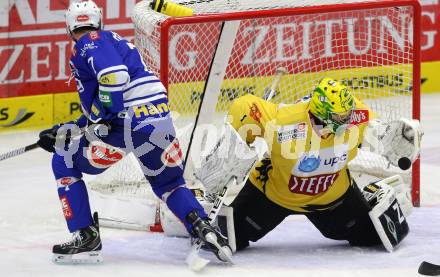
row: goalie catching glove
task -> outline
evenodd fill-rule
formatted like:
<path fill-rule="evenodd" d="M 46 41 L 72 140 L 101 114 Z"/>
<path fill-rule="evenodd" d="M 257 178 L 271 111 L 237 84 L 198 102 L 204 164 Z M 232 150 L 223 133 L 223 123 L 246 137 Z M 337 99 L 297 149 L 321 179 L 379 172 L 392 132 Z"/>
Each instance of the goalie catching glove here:
<path fill-rule="evenodd" d="M 364 142 L 364 146 L 369 147 L 370 151 L 384 156 L 392 165 L 397 166 L 403 170 L 406 170 L 410 168 L 412 163 L 418 158 L 420 151 L 420 144 L 423 131 L 421 130 L 419 121 L 402 118 L 401 119 L 392 121 L 386 123 L 379 120 L 371 120 L 365 135 Z"/>

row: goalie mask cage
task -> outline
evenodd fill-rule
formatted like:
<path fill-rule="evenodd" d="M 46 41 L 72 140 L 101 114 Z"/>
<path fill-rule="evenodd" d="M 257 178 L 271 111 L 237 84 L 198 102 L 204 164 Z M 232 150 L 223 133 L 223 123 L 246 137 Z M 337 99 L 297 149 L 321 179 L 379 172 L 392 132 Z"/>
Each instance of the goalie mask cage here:
<path fill-rule="evenodd" d="M 420 119 L 420 39 L 421 9 L 418 1 L 410 0 L 360 1 L 274 0 L 194 0 L 190 1 L 173 1 L 194 9 L 194 15 L 189 17 L 170 17 L 151 10 L 148 0 L 139 2 L 134 9 L 135 43 L 149 69 L 157 74 L 168 90 L 170 106 L 178 137 L 184 153 L 188 152 L 195 124 L 221 122 L 233 99 L 248 93 L 263 96 L 271 86 L 277 68 L 284 67 L 289 72 L 283 76 L 272 101 L 276 103 L 292 103 L 310 93 L 322 77 L 332 77 L 347 85 L 357 97 L 369 105 L 384 121 L 403 117 Z M 146 183 L 138 166 L 128 159 L 114 166 L 92 183 L 92 188 L 107 194 L 116 194 L 132 198 L 141 198 L 152 194 Z M 372 155 L 366 151 L 360 151 L 359 155 L 350 165 L 351 170 L 379 177 L 385 177 L 395 173 L 402 174 L 406 183 L 410 184 L 413 204 L 419 207 L 419 160 L 406 172 L 389 165 L 383 158 Z M 187 164 L 185 178 L 192 177 L 187 169 L 192 167 Z"/>

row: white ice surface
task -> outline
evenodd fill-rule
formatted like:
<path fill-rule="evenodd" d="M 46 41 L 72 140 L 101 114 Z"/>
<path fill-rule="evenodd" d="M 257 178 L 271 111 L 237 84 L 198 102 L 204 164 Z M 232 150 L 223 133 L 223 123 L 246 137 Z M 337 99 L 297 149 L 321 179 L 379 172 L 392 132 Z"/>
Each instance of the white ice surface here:
<path fill-rule="evenodd" d="M 440 178 L 440 94 L 423 96 L 422 101 L 422 125 L 425 131 L 422 152 L 421 183 L 422 189 L 422 207 L 415 210 L 409 219 L 411 233 L 395 253 L 386 253 L 380 248 L 367 249 L 350 247 L 345 243 L 326 239 L 302 216 L 290 217 L 262 240 L 251 245 L 249 249 L 235 255 L 235 266 L 225 266 L 213 261 L 201 274 L 192 273 L 186 266 L 184 260 L 190 248 L 189 243 L 186 239 L 164 237 L 160 234 L 108 229 L 102 229 L 104 263 L 99 265 L 58 266 L 51 262 L 51 248 L 54 243 L 58 243 L 69 238 L 61 211 L 55 185 L 50 168 L 50 155 L 41 150 L 35 150 L 26 154 L 0 163 L 0 276 L 114 276 L 175 276 L 182 277 L 199 275 L 214 276 L 339 276 L 418 276 L 417 268 L 422 259 L 440 263 L 440 187 L 437 183 Z M 0 135 L 0 153 L 34 142 L 37 136 L 35 132 L 16 133 Z"/>

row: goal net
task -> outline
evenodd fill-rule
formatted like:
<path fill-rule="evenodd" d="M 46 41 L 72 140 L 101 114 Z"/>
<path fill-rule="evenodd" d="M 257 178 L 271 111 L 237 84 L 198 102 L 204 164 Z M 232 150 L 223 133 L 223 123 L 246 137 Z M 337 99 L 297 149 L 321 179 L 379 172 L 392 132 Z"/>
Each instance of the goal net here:
<path fill-rule="evenodd" d="M 195 15 L 187 17 L 170 17 L 151 10 L 148 1 L 140 1 L 134 9 L 135 43 L 148 67 L 157 74 L 168 89 L 168 95 L 178 136 L 184 153 L 188 153 L 185 177 L 191 179 L 191 164 L 201 153 L 194 150 L 194 128 L 206 123 L 213 124 L 221 123 L 232 101 L 238 97 L 250 93 L 261 97 L 268 91 L 275 76 L 277 68 L 284 67 L 288 72 L 282 78 L 272 101 L 276 103 L 292 103 L 309 94 L 323 77 L 331 77 L 350 87 L 355 96 L 365 102 L 385 121 L 402 117 L 419 118 L 420 60 L 419 54 L 420 43 L 417 32 L 420 26 L 420 8 L 418 1 L 408 0 L 366 1 L 268 0 L 189 0 L 173 2 L 192 8 Z M 129 160 L 116 165 L 93 182 L 93 190 L 112 187 L 117 197 L 125 197 L 126 192 L 142 199 L 142 193 L 150 194 L 138 181 L 148 186 L 140 171 L 127 169 L 133 167 Z M 402 174 L 406 183 L 410 186 L 414 205 L 419 206 L 419 165 L 417 161 L 411 170 L 405 172 L 388 164 L 385 159 L 360 151 L 358 158 L 349 165 L 352 171 L 379 177 L 385 177 L 396 173 Z"/>

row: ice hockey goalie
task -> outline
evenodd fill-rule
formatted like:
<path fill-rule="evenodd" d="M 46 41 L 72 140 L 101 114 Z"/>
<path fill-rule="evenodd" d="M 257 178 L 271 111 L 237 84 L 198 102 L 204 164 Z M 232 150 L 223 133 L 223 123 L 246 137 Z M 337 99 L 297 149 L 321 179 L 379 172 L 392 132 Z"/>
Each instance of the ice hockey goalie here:
<path fill-rule="evenodd" d="M 323 78 L 309 96 L 295 104 L 280 106 L 252 95 L 246 95 L 237 99 L 232 105 L 229 111 L 230 124 L 247 144 L 251 144 L 257 136 L 263 138 L 268 146 L 269 157 L 263 159 L 256 164 L 249 174 L 249 178 L 228 209 L 233 209 L 233 226 L 226 226 L 230 240 L 236 243 L 232 248 L 238 250 L 248 247 L 250 241 L 255 242 L 263 237 L 290 215 L 297 214 L 304 214 L 325 237 L 336 240 L 344 240 L 355 246 L 373 246 L 383 244 L 388 251 L 392 251 L 408 234 L 409 228 L 405 217 L 409 214 L 411 207 L 410 201 L 402 191 L 402 180 L 398 175 L 374 182 L 361 189 L 356 184 L 349 172 L 347 165 L 358 154 L 358 149 L 366 138 L 375 147 L 372 151 L 379 153 L 396 166 L 401 164 L 402 159 L 408 159 L 411 163 L 418 157 L 421 132 L 417 121 L 404 119 L 387 123 L 377 121 L 374 113 L 369 107 L 353 96 L 350 90 L 336 81 L 329 78 Z M 200 176 L 210 176 L 202 164 Z M 218 168 L 215 172 L 222 171 L 227 179 L 227 170 Z M 204 177 L 201 181 L 206 183 L 209 178 Z M 211 184 L 206 185 L 210 188 L 216 188 Z M 374 120 L 375 124 L 368 124 Z"/>

